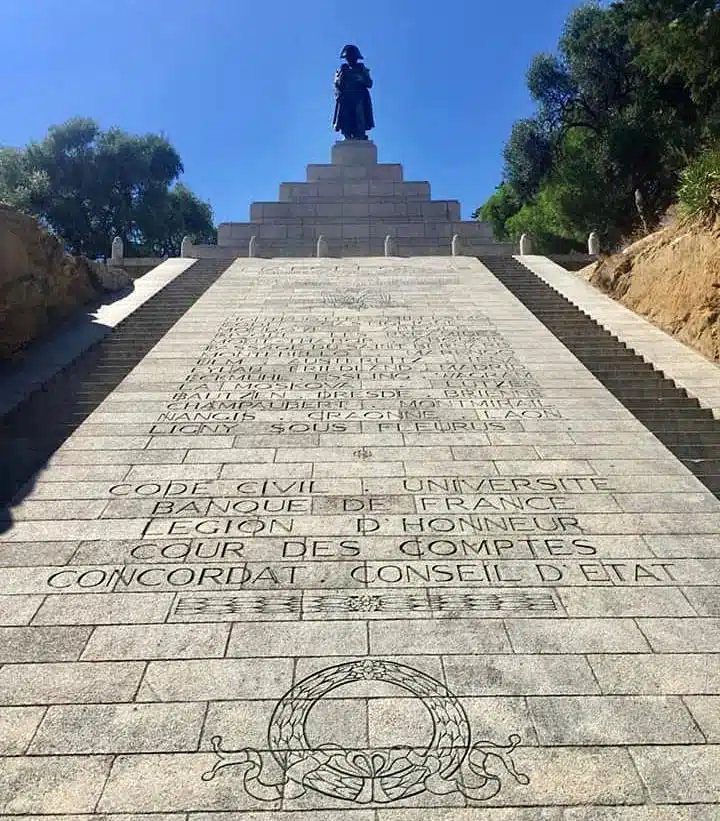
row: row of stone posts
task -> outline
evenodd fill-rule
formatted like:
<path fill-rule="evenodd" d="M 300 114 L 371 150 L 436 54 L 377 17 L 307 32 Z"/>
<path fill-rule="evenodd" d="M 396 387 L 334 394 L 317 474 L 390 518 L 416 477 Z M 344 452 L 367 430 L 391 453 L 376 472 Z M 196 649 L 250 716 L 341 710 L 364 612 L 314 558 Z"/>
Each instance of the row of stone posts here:
<path fill-rule="evenodd" d="M 397 256 L 397 239 L 391 235 L 386 235 L 384 242 L 384 255 L 387 257 Z M 324 236 L 320 235 L 317 240 L 315 246 L 315 257 L 329 257 L 329 251 L 328 243 Z M 451 244 L 451 252 L 453 256 L 462 255 L 461 238 L 457 234 L 453 236 Z M 248 257 L 254 257 L 258 256 L 258 244 L 256 236 L 252 236 L 249 241 L 248 250 Z"/>
<path fill-rule="evenodd" d="M 124 257 L 124 244 L 122 238 L 117 236 L 112 240 L 111 251 L 111 256 L 109 262 L 110 265 L 122 265 Z M 185 235 L 181 242 L 180 257 L 186 258 L 192 256 L 192 237 Z"/>
<path fill-rule="evenodd" d="M 386 235 L 384 242 L 384 257 L 390 257 L 397 256 L 397 243 L 396 238 L 391 235 Z M 317 257 L 324 257 L 328 256 L 328 246 L 325 239 L 322 235 L 317 239 L 316 253 Z M 461 239 L 457 234 L 453 236 L 451 244 L 451 252 L 452 256 L 457 256 L 462 254 Z"/>
<path fill-rule="evenodd" d="M 124 257 L 124 247 L 123 240 L 119 237 L 115 237 L 112 242 L 110 264 L 121 265 Z M 397 241 L 392 235 L 386 235 L 384 242 L 384 256 L 389 257 L 397 255 Z M 317 257 L 327 257 L 329 253 L 328 244 L 324 236 L 320 235 L 317 240 L 315 249 Z M 192 257 L 192 239 L 188 236 L 184 236 L 181 243 L 180 258 Z M 258 257 L 258 242 L 256 236 L 252 236 L 249 241 L 248 250 L 248 257 Z M 452 237 L 451 250 L 452 256 L 461 255 L 461 246 L 459 234 Z"/>
<path fill-rule="evenodd" d="M 588 255 L 593 256 L 599 256 L 600 252 L 600 242 L 599 235 L 596 231 L 592 231 L 588 237 Z M 534 244 L 531 235 L 524 233 L 520 239 L 520 255 L 532 255 L 534 252 Z"/>
<path fill-rule="evenodd" d="M 121 237 L 115 237 L 112 242 L 110 264 L 121 265 L 124 257 L 124 246 Z M 519 255 L 532 255 L 534 251 L 534 244 L 531 235 L 524 233 L 520 239 Z M 588 237 L 588 255 L 593 256 L 598 256 L 600 252 L 599 234 L 594 230 Z M 384 242 L 384 257 L 397 256 L 397 240 L 391 235 L 386 235 Z M 317 257 L 327 257 L 329 253 L 327 240 L 321 234 L 317 240 L 315 249 Z M 180 255 L 183 259 L 192 256 L 192 240 L 189 235 L 182 238 Z M 452 257 L 462 255 L 462 243 L 460 235 L 456 234 L 452 237 L 451 246 Z M 248 257 L 257 257 L 257 236 L 252 236 L 249 242 L 248 251 Z"/>
<path fill-rule="evenodd" d="M 384 255 L 387 257 L 397 256 L 397 239 L 391 235 L 386 235 L 384 242 Z M 327 257 L 329 253 L 328 243 L 324 236 L 320 235 L 317 240 L 315 246 L 315 257 Z M 457 234 L 453 236 L 451 244 L 451 252 L 454 257 L 462 254 L 461 238 Z M 249 242 L 248 251 L 248 257 L 255 257 L 258 255 L 257 250 L 257 236 L 252 236 Z"/>
<path fill-rule="evenodd" d="M 592 256 L 598 256 L 600 252 L 599 234 L 593 230 L 588 238 L 588 254 Z M 391 235 L 386 235 L 384 242 L 384 257 L 397 256 L 397 240 Z M 524 233 L 520 239 L 520 255 L 530 255 L 534 253 L 532 236 Z M 320 235 L 317 240 L 315 248 L 315 257 L 325 257 L 329 255 L 328 243 L 324 236 Z M 451 256 L 462 256 L 462 241 L 460 235 L 456 234 L 452 237 L 451 246 Z M 257 257 L 257 237 L 253 236 L 249 242 L 249 257 Z"/>

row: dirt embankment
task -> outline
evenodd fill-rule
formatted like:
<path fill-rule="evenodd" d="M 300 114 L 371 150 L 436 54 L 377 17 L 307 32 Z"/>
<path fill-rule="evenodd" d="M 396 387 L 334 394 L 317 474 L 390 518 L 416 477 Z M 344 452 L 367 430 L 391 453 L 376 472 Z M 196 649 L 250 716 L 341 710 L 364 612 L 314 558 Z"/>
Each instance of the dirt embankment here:
<path fill-rule="evenodd" d="M 7 357 L 33 340 L 85 303 L 105 292 L 125 288 L 132 278 L 123 271 L 67 254 L 58 240 L 42 228 L 36 220 L 0 202 L 0 360 Z"/>
<path fill-rule="evenodd" d="M 579 272 L 589 281 L 607 294 L 713 360 L 720 361 L 720 221 L 712 226 L 674 223 L 632 244 L 622 252 L 600 260 Z"/>

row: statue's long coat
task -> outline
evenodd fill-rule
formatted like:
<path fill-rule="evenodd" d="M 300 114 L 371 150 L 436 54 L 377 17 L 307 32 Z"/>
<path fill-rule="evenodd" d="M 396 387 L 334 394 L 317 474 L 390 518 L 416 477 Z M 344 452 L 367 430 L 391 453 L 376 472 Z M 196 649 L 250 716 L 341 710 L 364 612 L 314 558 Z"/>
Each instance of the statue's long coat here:
<path fill-rule="evenodd" d="M 371 99 L 369 90 L 372 86 L 372 81 L 367 70 L 362 64 L 358 64 L 354 78 L 352 68 L 344 63 L 335 74 L 335 84 L 336 101 L 333 119 L 334 130 L 346 133 L 364 132 L 371 129 L 375 126 Z M 363 74 L 364 84 L 356 81 L 358 68 L 363 68 Z"/>

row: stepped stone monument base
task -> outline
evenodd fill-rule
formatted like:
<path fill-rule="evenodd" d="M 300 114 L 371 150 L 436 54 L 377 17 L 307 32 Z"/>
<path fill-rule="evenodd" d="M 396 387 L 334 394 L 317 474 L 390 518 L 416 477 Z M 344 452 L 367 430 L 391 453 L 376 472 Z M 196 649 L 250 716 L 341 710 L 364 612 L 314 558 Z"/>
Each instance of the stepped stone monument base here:
<path fill-rule="evenodd" d="M 350 141 L 335 142 L 331 152 L 331 164 L 308 164 L 305 182 L 285 182 L 280 184 L 279 201 L 251 203 L 249 222 L 222 223 L 218 228 L 218 245 L 193 245 L 188 254 L 197 257 L 309 257 L 317 255 L 318 240 L 326 256 L 385 256 L 387 236 L 393 256 L 451 256 L 454 236 L 456 253 L 469 255 L 514 253 L 514 245 L 495 242 L 488 222 L 462 220 L 458 200 L 432 200 L 429 181 L 404 181 L 403 166 L 396 163 L 378 163 L 376 145 L 371 141 Z"/>

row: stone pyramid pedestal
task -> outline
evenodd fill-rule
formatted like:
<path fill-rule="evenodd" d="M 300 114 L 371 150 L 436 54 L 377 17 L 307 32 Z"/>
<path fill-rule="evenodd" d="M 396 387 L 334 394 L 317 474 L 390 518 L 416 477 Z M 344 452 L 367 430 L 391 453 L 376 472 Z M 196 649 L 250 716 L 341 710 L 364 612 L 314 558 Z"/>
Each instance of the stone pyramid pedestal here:
<path fill-rule="evenodd" d="M 433 256 L 457 254 L 509 254 L 515 251 L 514 245 L 494 242 L 490 225 L 484 222 L 461 220 L 458 200 L 432 200 L 429 181 L 404 181 L 403 166 L 396 163 L 378 163 L 376 145 L 371 141 L 341 141 L 333 144 L 330 164 L 308 164 L 305 182 L 285 182 L 280 184 L 278 201 L 251 203 L 250 221 L 223 223 L 218 228 L 218 246 L 193 245 L 186 255 L 197 257 L 244 257 L 380 256 Z"/>

